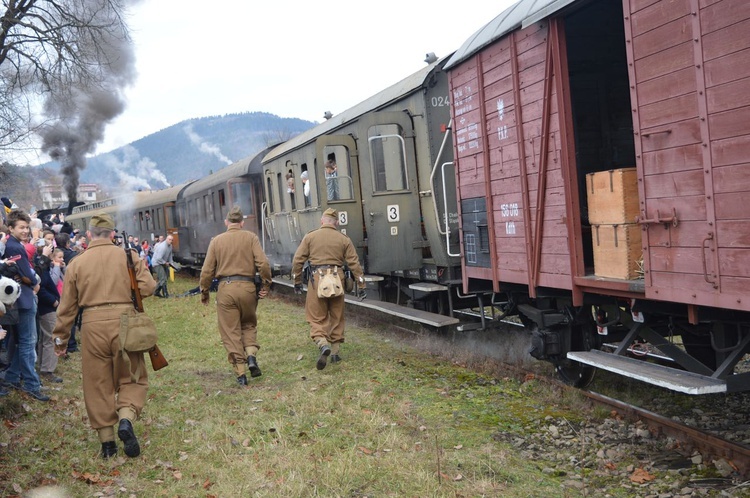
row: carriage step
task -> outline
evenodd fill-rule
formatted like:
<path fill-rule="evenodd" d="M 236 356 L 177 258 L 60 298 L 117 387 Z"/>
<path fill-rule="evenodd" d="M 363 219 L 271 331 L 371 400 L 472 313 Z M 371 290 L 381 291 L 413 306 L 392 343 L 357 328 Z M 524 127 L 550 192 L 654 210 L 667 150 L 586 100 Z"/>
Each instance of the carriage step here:
<path fill-rule="evenodd" d="M 383 301 L 368 300 L 360 301 L 356 298 L 347 295 L 345 299 L 346 303 L 360 307 L 386 313 L 407 320 L 438 328 L 455 325 L 460 322 L 457 318 L 424 311 L 396 304 Z"/>
<path fill-rule="evenodd" d="M 632 378 L 657 386 L 688 394 L 699 395 L 712 393 L 727 392 L 727 385 L 725 380 L 718 379 L 652 363 L 645 361 L 603 352 L 595 350 L 584 352 L 577 351 L 566 354 L 568 359 L 576 361 Z"/>
<path fill-rule="evenodd" d="M 420 282 L 418 283 L 410 284 L 409 289 L 415 290 L 428 293 L 435 292 L 440 292 L 449 290 L 447 286 L 435 283 L 427 282 Z"/>

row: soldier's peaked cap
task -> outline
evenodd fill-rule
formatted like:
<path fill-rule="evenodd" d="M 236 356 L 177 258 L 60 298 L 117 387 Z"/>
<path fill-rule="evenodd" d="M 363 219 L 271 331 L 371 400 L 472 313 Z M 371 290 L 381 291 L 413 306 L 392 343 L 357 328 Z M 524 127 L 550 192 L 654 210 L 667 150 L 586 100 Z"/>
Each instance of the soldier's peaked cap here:
<path fill-rule="evenodd" d="M 110 215 L 105 213 L 95 214 L 97 215 L 92 216 L 89 226 L 93 228 L 101 228 L 111 230 L 115 230 L 115 223 L 113 219 Z"/>
<path fill-rule="evenodd" d="M 329 208 L 324 211 L 323 216 L 332 217 L 330 218 L 338 219 L 338 212 L 335 208 Z"/>
<path fill-rule="evenodd" d="M 227 213 L 227 221 L 231 223 L 238 223 L 242 222 L 244 218 L 242 210 L 239 206 L 235 206 Z"/>

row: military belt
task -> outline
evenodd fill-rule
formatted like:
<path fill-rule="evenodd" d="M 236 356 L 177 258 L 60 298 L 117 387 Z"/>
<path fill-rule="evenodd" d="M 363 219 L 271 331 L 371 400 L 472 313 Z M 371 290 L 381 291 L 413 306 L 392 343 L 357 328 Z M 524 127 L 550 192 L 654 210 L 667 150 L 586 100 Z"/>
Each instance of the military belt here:
<path fill-rule="evenodd" d="M 228 276 L 219 278 L 219 282 L 244 281 L 249 281 L 253 282 L 255 280 L 254 277 L 245 276 L 239 275 L 234 275 L 232 276 Z"/>
<path fill-rule="evenodd" d="M 313 271 L 322 270 L 333 269 L 331 270 L 337 269 L 341 268 L 339 267 L 341 266 L 333 264 L 331 265 L 317 265 L 319 266 L 311 265 L 312 272 Z"/>

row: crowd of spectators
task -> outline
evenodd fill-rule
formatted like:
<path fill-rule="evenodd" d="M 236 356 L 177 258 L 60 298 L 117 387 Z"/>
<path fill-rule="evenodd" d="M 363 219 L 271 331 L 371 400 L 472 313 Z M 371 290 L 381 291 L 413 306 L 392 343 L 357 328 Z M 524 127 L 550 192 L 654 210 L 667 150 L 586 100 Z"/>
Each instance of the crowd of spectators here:
<path fill-rule="evenodd" d="M 0 397 L 8 395 L 10 388 L 22 391 L 36 400 L 44 402 L 50 399 L 46 392 L 49 383 L 60 383 L 64 380 L 56 374 L 58 358 L 55 354 L 52 332 L 56 321 L 56 312 L 64 287 L 66 265 L 88 247 L 85 233 L 67 222 L 63 214 L 51 215 L 40 220 L 33 206 L 28 212 L 15 205 L 9 198 L 1 197 L 0 202 L 0 274 L 13 278 L 21 284 L 21 297 L 0 319 Z M 134 248 L 151 269 L 151 259 L 159 240 L 152 247 L 147 240 L 141 242 L 136 238 L 130 237 L 123 245 Z M 76 328 L 74 324 L 64 359 L 79 351 Z"/>

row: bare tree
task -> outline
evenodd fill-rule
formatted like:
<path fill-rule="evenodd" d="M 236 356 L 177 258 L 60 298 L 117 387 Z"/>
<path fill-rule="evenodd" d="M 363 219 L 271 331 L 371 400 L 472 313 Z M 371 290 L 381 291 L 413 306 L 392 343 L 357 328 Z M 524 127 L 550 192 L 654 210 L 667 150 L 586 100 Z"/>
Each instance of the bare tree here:
<path fill-rule="evenodd" d="M 21 150 L 33 146 L 33 138 L 41 136 L 43 150 L 62 163 L 68 191 L 77 185 L 79 170 L 86 165 L 84 157 L 103 138 L 104 126 L 124 110 L 123 90 L 134 80 L 134 58 L 127 27 L 123 17 L 126 6 L 135 0 L 3 0 L 4 13 L 0 19 L 0 150 Z"/>

